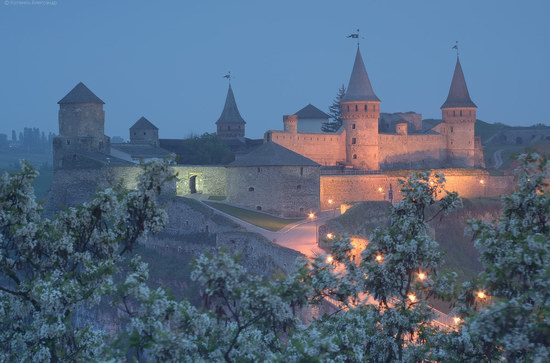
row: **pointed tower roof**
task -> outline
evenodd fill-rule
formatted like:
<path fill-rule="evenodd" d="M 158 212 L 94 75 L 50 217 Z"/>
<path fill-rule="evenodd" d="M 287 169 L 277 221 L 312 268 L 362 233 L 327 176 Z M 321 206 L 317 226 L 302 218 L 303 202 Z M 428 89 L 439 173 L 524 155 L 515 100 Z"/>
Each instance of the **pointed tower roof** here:
<path fill-rule="evenodd" d="M 58 102 L 58 104 L 80 104 L 87 103 L 104 104 L 104 102 L 98 97 L 85 85 L 80 81 L 69 93 Z"/>
<path fill-rule="evenodd" d="M 343 101 L 381 101 L 375 94 L 366 70 L 359 47 L 358 46 L 353 68 L 346 93 L 342 100 Z"/>
<path fill-rule="evenodd" d="M 145 129 L 158 130 L 158 128 L 148 120 L 144 117 L 142 117 L 137 121 L 136 121 L 134 125 L 129 128 L 131 129 Z"/>
<path fill-rule="evenodd" d="M 231 84 L 229 86 L 223 111 L 219 118 L 216 122 L 216 124 L 221 123 L 240 123 L 244 124 L 246 123 L 243 118 L 242 118 L 238 109 L 232 89 Z"/>
<path fill-rule="evenodd" d="M 457 59 L 453 76 L 448 96 L 441 108 L 470 107 L 477 107 L 470 97 L 464 76 L 459 57 Z"/>

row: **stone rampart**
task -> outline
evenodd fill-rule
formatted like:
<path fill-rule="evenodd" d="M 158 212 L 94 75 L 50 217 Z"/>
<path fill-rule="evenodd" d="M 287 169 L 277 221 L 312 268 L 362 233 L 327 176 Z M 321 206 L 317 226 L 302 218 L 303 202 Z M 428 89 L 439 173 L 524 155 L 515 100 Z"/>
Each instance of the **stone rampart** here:
<path fill-rule="evenodd" d="M 388 173 L 377 175 L 322 175 L 320 195 L 321 209 L 329 209 L 346 202 L 367 201 L 377 201 L 388 200 L 388 191 L 391 184 L 393 191 L 393 201 L 399 201 L 401 197 L 397 180 L 406 178 L 407 174 L 403 171 L 402 175 Z M 515 184 L 513 176 L 491 176 L 486 171 L 479 169 L 438 169 L 446 176 L 446 190 L 455 191 L 464 198 L 487 197 L 494 197 L 510 193 L 514 190 Z M 333 202 L 332 206 L 327 201 L 331 199 Z"/>
<path fill-rule="evenodd" d="M 316 162 L 321 165 L 333 165 L 346 160 L 345 149 L 345 133 L 335 134 L 337 133 L 294 133 L 279 131 L 269 131 L 266 136 L 273 142 L 302 155 Z"/>

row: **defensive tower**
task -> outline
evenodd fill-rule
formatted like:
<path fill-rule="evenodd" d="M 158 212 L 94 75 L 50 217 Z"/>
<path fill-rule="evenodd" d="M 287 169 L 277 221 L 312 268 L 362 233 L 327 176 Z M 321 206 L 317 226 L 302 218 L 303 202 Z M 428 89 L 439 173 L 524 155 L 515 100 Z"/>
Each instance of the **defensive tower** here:
<path fill-rule="evenodd" d="M 447 142 L 448 158 L 450 163 L 455 166 L 466 166 L 471 167 L 475 165 L 475 127 L 477 106 L 471 99 L 468 90 L 459 58 L 457 54 L 456 64 L 448 96 L 441 108 L 442 112 L 442 118 L 445 125 L 445 130 L 447 137 Z"/>
<path fill-rule="evenodd" d="M 359 47 L 358 46 L 353 68 L 346 93 L 340 104 L 343 123 L 346 133 L 346 163 L 357 168 L 372 170 L 379 170 L 379 148 L 378 123 L 380 112 L 380 100 L 374 92 L 365 67 Z"/>

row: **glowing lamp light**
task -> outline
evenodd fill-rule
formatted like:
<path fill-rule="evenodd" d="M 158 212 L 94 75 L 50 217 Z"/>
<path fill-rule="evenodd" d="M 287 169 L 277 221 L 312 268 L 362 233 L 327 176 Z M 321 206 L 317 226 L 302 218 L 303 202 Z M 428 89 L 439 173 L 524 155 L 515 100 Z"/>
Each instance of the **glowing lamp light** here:
<path fill-rule="evenodd" d="M 411 293 L 412 294 L 407 295 L 408 299 L 413 303 L 416 302 L 417 298 L 415 294 Z"/>
<path fill-rule="evenodd" d="M 486 293 L 483 291 L 479 291 L 477 292 L 477 296 L 479 299 L 483 299 L 482 300 L 487 298 L 488 297 Z"/>
<path fill-rule="evenodd" d="M 461 323 L 462 319 L 460 317 L 456 316 L 453 319 L 453 321 L 455 325 L 459 325 Z"/>
<path fill-rule="evenodd" d="M 311 211 L 308 215 L 309 220 L 310 219 L 314 219 L 315 218 L 315 214 L 312 212 Z"/>
<path fill-rule="evenodd" d="M 328 263 L 332 263 L 334 260 L 332 256 L 330 255 L 328 255 L 326 259 L 327 264 Z"/>
<path fill-rule="evenodd" d="M 378 263 L 382 263 L 384 260 L 384 259 L 383 255 L 379 254 L 378 253 L 375 257 L 375 259 Z"/>
<path fill-rule="evenodd" d="M 435 184 L 433 183 L 435 182 L 431 181 L 429 182 L 430 186 L 433 186 Z"/>
<path fill-rule="evenodd" d="M 426 278 L 427 277 L 426 273 L 422 272 L 419 272 L 417 275 L 419 280 L 424 281 Z"/>
<path fill-rule="evenodd" d="M 379 187 L 378 190 L 378 192 L 383 192 L 383 188 L 381 187 Z"/>
<path fill-rule="evenodd" d="M 335 236 L 331 233 L 327 233 L 326 237 L 329 239 L 333 239 L 334 237 Z"/>
<path fill-rule="evenodd" d="M 484 179 L 480 179 L 479 182 L 479 183 L 483 185 L 485 182 L 485 180 Z"/>
<path fill-rule="evenodd" d="M 331 198 L 330 200 L 329 198 L 328 203 L 332 205 L 334 202 Z"/>

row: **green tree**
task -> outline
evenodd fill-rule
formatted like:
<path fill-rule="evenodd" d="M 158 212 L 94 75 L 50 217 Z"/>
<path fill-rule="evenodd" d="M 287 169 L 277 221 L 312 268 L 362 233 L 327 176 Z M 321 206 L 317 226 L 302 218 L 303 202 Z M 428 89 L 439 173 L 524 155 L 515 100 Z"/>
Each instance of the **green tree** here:
<path fill-rule="evenodd" d="M 224 165 L 233 161 L 235 157 L 233 152 L 229 148 L 225 142 L 212 133 L 206 133 L 200 136 L 193 136 L 182 141 L 182 150 L 178 154 L 176 161 L 181 164 L 200 165 Z"/>
<path fill-rule="evenodd" d="M 550 175 L 547 160 L 536 154 L 523 154 L 519 159 L 522 165 L 517 171 L 518 185 L 517 191 L 503 198 L 503 211 L 498 221 L 492 222 L 476 220 L 470 222 L 470 229 L 480 254 L 483 270 L 476 281 L 465 283 L 457 311 L 464 321 L 459 330 L 441 338 L 443 347 L 436 358 L 448 361 L 490 362 L 495 361 L 526 362 L 541 362 L 550 360 L 550 197 L 547 192 L 547 180 Z"/>
<path fill-rule="evenodd" d="M 24 163 L 20 172 L 12 175 L 4 174 L 0 180 L 0 347 L 0 362 L 52 362 L 97 361 L 106 352 L 105 333 L 101 328 L 81 322 L 82 314 L 91 307 L 98 305 L 102 298 L 112 294 L 114 285 L 113 278 L 117 272 L 125 254 L 133 249 L 139 237 L 149 232 L 158 231 L 163 225 L 167 215 L 157 207 L 156 198 L 162 184 L 169 176 L 168 166 L 160 163 L 147 164 L 139 180 L 137 190 L 125 192 L 108 189 L 98 194 L 93 200 L 78 207 L 62 211 L 53 219 L 43 218 L 40 207 L 35 201 L 32 184 L 37 172 L 28 164 Z"/>
<path fill-rule="evenodd" d="M 332 120 L 322 125 L 322 132 L 336 132 L 342 125 L 343 121 L 341 115 L 341 109 L 340 104 L 342 100 L 345 95 L 345 88 L 343 84 L 339 89 L 336 96 L 333 101 L 332 105 L 329 108 L 329 114 Z"/>

